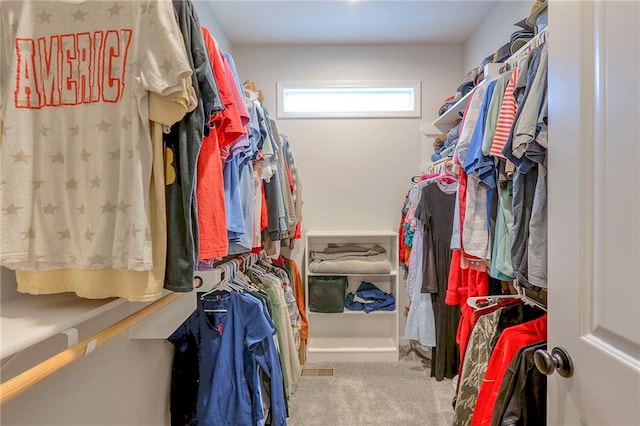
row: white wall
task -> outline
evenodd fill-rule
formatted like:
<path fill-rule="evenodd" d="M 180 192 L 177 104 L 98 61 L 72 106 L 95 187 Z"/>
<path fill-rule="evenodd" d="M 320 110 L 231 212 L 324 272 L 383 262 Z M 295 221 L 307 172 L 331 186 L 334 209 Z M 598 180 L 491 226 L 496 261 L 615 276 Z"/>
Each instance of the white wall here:
<path fill-rule="evenodd" d="M 263 90 L 268 111 L 275 118 L 276 82 L 288 80 L 365 80 L 418 79 L 422 81 L 422 118 L 408 119 L 277 119 L 279 130 L 289 135 L 303 182 L 303 230 L 343 230 L 398 229 L 401 209 L 412 176 L 418 174 L 423 155 L 430 155 L 431 149 L 423 149 L 424 139 L 420 132 L 420 124 L 434 120 L 443 101 L 460 83 L 463 77 L 463 45 L 400 45 L 360 46 L 330 45 L 326 46 L 234 46 L 234 58 L 242 79 L 252 79 Z M 293 254 L 302 263 L 302 250 L 300 246 Z M 400 300 L 401 306 L 407 304 L 406 297 Z"/>
<path fill-rule="evenodd" d="M 198 15 L 201 25 L 207 27 L 217 42 L 220 49 L 228 52 L 232 52 L 232 45 L 227 36 L 224 32 L 219 22 L 211 10 L 206 0 L 193 0 L 192 2 Z"/>
<path fill-rule="evenodd" d="M 464 50 L 464 68 L 465 72 L 479 65 L 483 59 L 494 52 L 500 47 L 509 41 L 512 33 L 518 29 L 514 24 L 527 17 L 533 4 L 533 0 L 502 0 L 497 2 L 490 12 L 465 45 Z"/>

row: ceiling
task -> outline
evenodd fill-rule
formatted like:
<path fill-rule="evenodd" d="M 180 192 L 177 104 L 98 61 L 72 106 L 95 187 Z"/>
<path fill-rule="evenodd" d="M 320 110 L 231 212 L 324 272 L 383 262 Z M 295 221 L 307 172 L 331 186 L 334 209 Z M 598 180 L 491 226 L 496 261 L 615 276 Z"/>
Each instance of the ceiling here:
<path fill-rule="evenodd" d="M 256 1 L 221 1 L 215 0 L 206 2 L 232 44 L 298 44 L 421 43 L 459 43 L 467 41 L 497 1 L 471 0 L 410 1 L 404 0 L 389 1 L 375 0 L 340 0 L 327 1 L 305 0 L 273 1 L 268 0 Z"/>

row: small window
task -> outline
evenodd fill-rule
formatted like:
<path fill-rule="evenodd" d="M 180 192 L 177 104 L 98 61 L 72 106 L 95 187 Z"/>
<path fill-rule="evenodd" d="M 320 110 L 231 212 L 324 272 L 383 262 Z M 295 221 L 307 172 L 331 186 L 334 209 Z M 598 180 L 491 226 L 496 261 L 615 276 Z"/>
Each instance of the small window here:
<path fill-rule="evenodd" d="M 388 118 L 420 117 L 421 113 L 420 81 L 379 81 L 368 82 L 277 82 L 277 118 L 339 118 L 390 117 Z"/>

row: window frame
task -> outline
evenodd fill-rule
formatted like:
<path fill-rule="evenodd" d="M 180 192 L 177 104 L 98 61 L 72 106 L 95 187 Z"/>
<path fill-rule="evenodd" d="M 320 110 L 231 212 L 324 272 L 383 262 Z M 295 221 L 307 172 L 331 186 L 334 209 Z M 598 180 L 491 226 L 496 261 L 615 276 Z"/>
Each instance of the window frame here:
<path fill-rule="evenodd" d="M 296 118 L 421 118 L 421 80 L 352 80 L 326 81 L 280 81 L 276 83 L 276 92 L 277 118 L 281 119 Z M 284 110 L 285 90 L 290 89 L 343 89 L 346 88 L 360 89 L 365 88 L 375 89 L 384 88 L 413 88 L 413 109 L 409 111 L 323 111 L 293 112 Z"/>

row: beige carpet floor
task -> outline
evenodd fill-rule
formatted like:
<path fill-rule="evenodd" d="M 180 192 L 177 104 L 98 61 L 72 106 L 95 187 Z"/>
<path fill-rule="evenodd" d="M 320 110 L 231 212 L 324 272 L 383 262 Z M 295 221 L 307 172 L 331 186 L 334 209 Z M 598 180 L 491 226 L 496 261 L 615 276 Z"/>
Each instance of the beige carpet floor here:
<path fill-rule="evenodd" d="M 454 392 L 451 380 L 437 381 L 429 376 L 429 362 L 404 346 L 401 351 L 401 361 L 393 363 L 340 363 L 307 365 L 306 367 L 332 367 L 336 369 L 335 377 L 317 377 L 301 378 L 298 386 L 289 403 L 289 426 L 363 426 L 367 425 L 404 426 L 438 426 L 450 425 L 453 417 L 451 402 Z"/>

